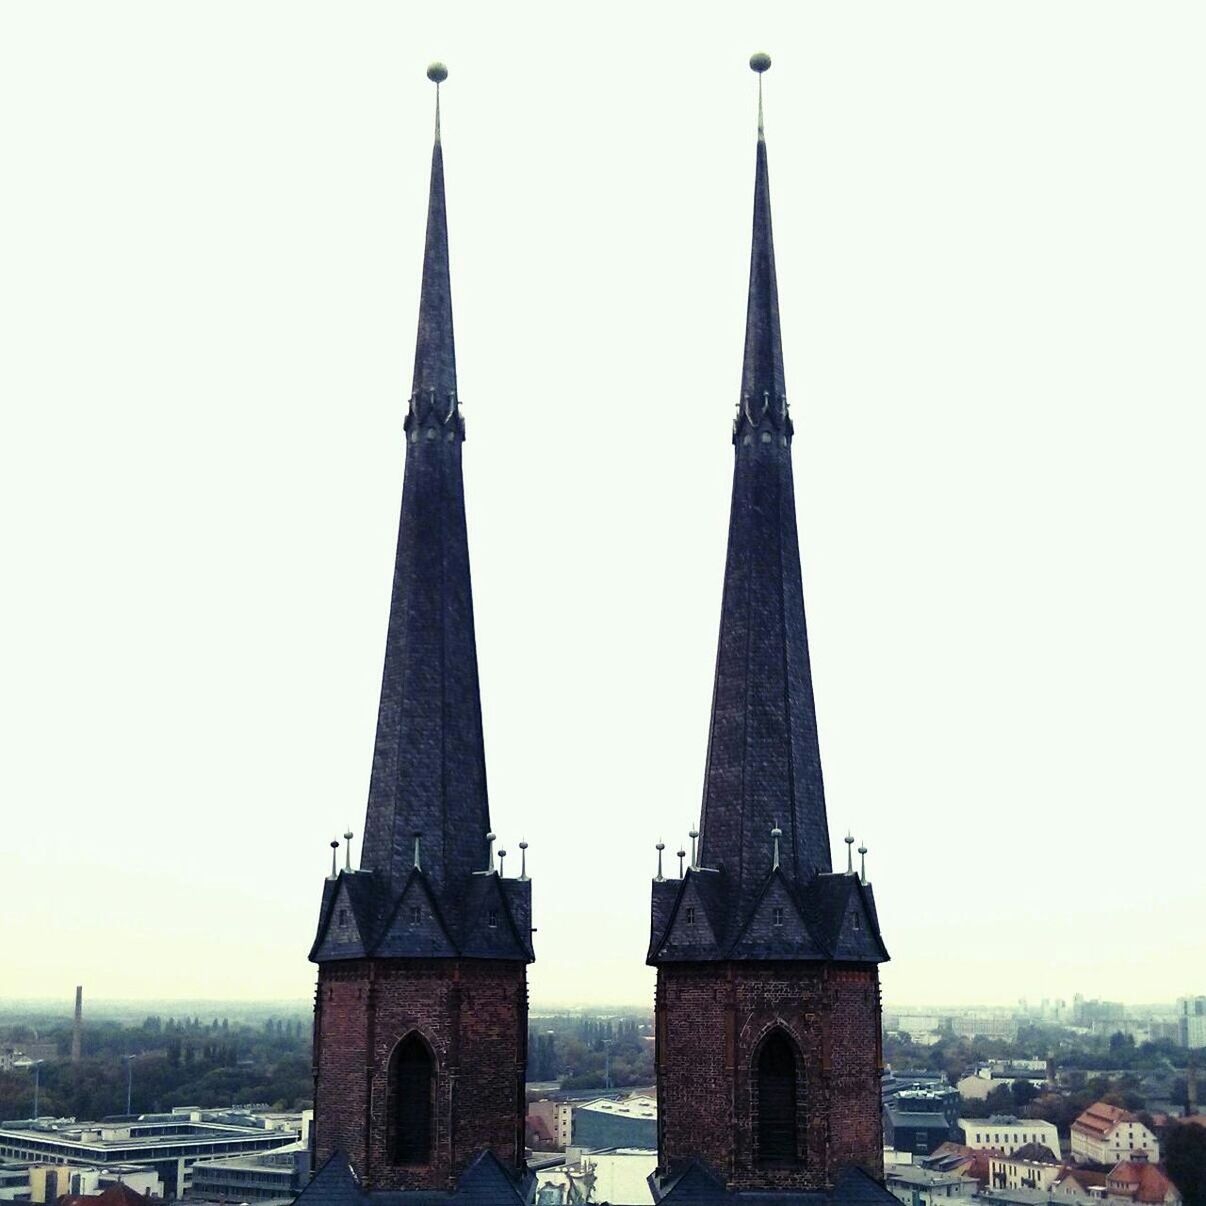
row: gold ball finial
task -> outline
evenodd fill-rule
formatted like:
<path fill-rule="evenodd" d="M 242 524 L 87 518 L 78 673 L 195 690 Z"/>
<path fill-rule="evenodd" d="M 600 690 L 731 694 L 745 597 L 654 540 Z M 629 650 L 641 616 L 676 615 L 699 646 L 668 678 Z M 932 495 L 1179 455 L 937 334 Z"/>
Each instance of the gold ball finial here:
<path fill-rule="evenodd" d="M 771 57 L 764 52 L 757 52 L 750 57 L 749 64 L 751 69 L 755 72 L 760 74 L 766 72 L 771 66 Z"/>
<path fill-rule="evenodd" d="M 436 61 L 429 65 L 426 72 L 427 78 L 438 85 L 446 79 L 448 75 L 448 68 L 441 62 Z"/>

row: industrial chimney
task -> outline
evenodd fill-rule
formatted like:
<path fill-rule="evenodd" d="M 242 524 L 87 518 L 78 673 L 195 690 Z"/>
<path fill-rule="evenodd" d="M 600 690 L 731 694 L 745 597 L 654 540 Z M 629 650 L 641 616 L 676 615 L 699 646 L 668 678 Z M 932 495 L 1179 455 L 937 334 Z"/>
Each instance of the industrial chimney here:
<path fill-rule="evenodd" d="M 82 1034 L 82 986 L 77 986 L 75 994 L 75 1007 L 71 1054 L 72 1063 L 79 1063 L 81 1056 Z"/>

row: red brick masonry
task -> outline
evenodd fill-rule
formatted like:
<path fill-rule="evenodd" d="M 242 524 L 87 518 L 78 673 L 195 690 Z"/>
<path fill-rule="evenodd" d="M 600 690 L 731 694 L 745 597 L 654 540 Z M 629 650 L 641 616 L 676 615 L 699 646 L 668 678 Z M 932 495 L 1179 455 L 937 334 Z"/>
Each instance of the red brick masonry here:
<path fill-rule="evenodd" d="M 822 963 L 709 962 L 662 965 L 658 970 L 656 1005 L 660 1150 L 659 1173 L 663 1175 L 690 1158 L 702 1159 L 734 1189 L 830 1188 L 840 1168 L 855 1164 L 882 1181 L 882 1125 L 880 1105 L 881 1032 L 878 970 L 873 966 L 838 966 Z M 760 1167 L 755 1150 L 757 1096 L 752 1071 L 761 1039 L 780 1027 L 794 1044 L 797 1060 L 797 1125 L 800 1142 L 797 1164 L 777 1167 Z"/>
<path fill-rule="evenodd" d="M 321 965 L 316 996 L 314 1049 L 316 1154 L 318 1167 L 336 1150 L 345 1153 L 366 1189 L 449 1189 L 475 1154 L 489 1147 L 506 1166 L 518 1168 L 523 1160 L 524 1081 L 527 1034 L 526 965 L 515 961 L 398 959 L 337 962 Z M 431 1165 L 398 1167 L 387 1158 L 386 1101 L 389 1060 L 395 1045 L 413 1029 L 422 1033 L 435 1055 L 435 1099 Z"/>

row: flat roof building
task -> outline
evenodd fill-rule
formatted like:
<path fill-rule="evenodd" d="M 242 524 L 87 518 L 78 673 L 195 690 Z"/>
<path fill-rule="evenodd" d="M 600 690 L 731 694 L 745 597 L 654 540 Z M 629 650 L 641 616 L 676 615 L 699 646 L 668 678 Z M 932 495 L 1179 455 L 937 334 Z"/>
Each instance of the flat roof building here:
<path fill-rule="evenodd" d="M 46 1164 L 68 1164 L 109 1167 L 119 1163 L 151 1166 L 163 1182 L 166 1197 L 182 1197 L 191 1185 L 192 1166 L 200 1159 L 269 1151 L 298 1141 L 298 1130 L 270 1129 L 252 1115 L 225 1114 L 223 1122 L 211 1121 L 199 1112 L 192 1115 L 146 1115 L 132 1119 L 77 1122 L 74 1118 L 25 1120 L 0 1123 L 0 1158 Z"/>
<path fill-rule="evenodd" d="M 574 1146 L 590 1150 L 597 1150 L 623 1147 L 657 1150 L 657 1101 L 648 1097 L 634 1096 L 623 1100 L 601 1099 L 574 1108 L 572 1126 Z"/>

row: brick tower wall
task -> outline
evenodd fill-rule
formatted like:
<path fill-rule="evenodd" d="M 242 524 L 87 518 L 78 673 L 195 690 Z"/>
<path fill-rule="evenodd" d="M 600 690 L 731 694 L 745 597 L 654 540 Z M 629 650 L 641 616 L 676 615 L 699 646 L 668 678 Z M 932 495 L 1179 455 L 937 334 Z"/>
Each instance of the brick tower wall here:
<path fill-rule="evenodd" d="M 856 1164 L 879 1180 L 883 1178 L 880 1079 L 882 1059 L 880 989 L 876 967 L 802 963 L 730 963 L 665 964 L 658 969 L 656 1001 L 656 1054 L 659 1109 L 659 1174 L 664 1175 L 691 1158 L 703 1160 L 734 1189 L 816 1189 L 830 1187 L 841 1168 Z M 797 1132 L 801 1143 L 795 1165 L 759 1167 L 755 1151 L 757 1096 L 752 1068 L 761 1040 L 778 1026 L 790 1037 L 797 1055 Z"/>
<path fill-rule="evenodd" d="M 489 1147 L 507 1167 L 520 1167 L 524 1156 L 524 1093 L 528 1008 L 525 964 L 508 960 L 352 960 L 321 965 L 316 995 L 314 1058 L 316 1167 L 337 1151 L 346 1155 L 367 1189 L 450 1189 L 471 1159 Z M 390 1056 L 399 1039 L 417 1029 L 435 1053 L 435 1085 L 431 1165 L 396 1166 L 388 1158 L 386 1135 L 387 1082 Z"/>

